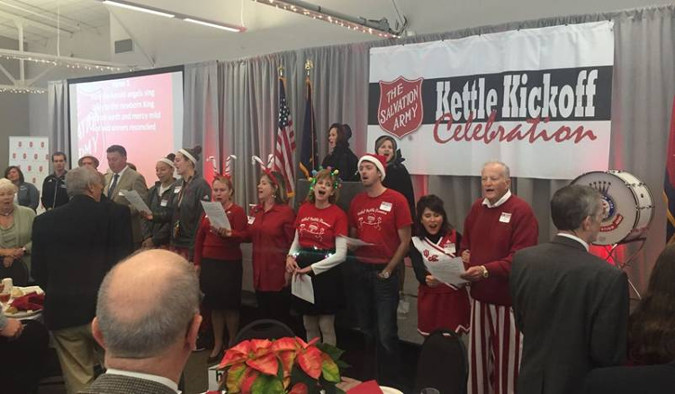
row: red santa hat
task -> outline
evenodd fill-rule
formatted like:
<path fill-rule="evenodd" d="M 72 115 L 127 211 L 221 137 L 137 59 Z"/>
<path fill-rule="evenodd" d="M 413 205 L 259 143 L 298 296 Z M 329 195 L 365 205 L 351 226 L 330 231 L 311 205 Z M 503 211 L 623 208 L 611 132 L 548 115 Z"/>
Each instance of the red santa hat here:
<path fill-rule="evenodd" d="M 385 178 L 386 174 L 386 164 L 387 160 L 385 156 L 376 154 L 366 153 L 360 158 L 358 162 L 359 167 L 362 162 L 367 161 L 373 163 L 380 172 L 382 182 Z"/>

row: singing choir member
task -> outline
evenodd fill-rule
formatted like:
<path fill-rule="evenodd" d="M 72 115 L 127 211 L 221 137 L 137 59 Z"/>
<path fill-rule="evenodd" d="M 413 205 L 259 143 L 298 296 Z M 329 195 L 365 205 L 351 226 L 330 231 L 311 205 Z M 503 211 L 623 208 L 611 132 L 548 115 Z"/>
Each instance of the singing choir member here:
<path fill-rule="evenodd" d="M 469 329 L 470 307 L 468 293 L 464 286 L 458 288 L 440 281 L 428 272 L 426 264 L 448 264 L 455 254 L 461 241 L 461 235 L 449 224 L 443 202 L 440 198 L 434 195 L 428 195 L 420 198 L 417 204 L 416 236 L 412 238 L 412 246 L 409 251 L 415 275 L 420 283 L 418 290 L 418 331 L 425 336 L 439 329 L 451 330 L 459 334 L 467 334 Z"/>
<path fill-rule="evenodd" d="M 295 223 L 295 238 L 289 252 L 286 262 L 287 271 L 296 275 L 296 280 L 308 280 L 301 275 L 307 274 L 311 277 L 314 293 L 314 304 L 293 296 L 293 308 L 302 315 L 308 341 L 318 336 L 326 344 L 337 345 L 334 324 L 335 313 L 343 306 L 344 294 L 342 283 L 342 275 L 339 265 L 345 260 L 347 252 L 347 241 L 343 236 L 347 236 L 348 222 L 345 212 L 335 204 L 339 197 L 340 180 L 338 170 L 322 169 L 312 178 L 309 193 L 305 203 L 299 208 Z"/>
<path fill-rule="evenodd" d="M 263 317 L 270 318 L 290 323 L 290 291 L 288 287 L 290 276 L 286 276 L 286 256 L 294 237 L 294 231 L 295 213 L 288 204 L 288 197 L 283 177 L 280 173 L 264 168 L 257 187 L 259 204 L 253 209 L 253 221 L 249 224 L 248 237 L 252 243 L 253 284 L 259 309 Z"/>
<path fill-rule="evenodd" d="M 358 180 L 357 173 L 357 165 L 358 159 L 349 146 L 348 140 L 351 135 L 351 129 L 349 129 L 349 136 L 347 136 L 347 131 L 345 127 L 350 127 L 338 123 L 334 123 L 329 127 L 328 138 L 328 154 L 324 159 L 322 163 L 322 168 L 332 168 L 338 170 L 340 178 L 344 181 L 353 181 Z"/>
<path fill-rule="evenodd" d="M 159 180 L 149 189 L 148 196 L 148 206 L 152 212 L 148 213 L 141 213 L 142 217 L 147 220 L 144 223 L 144 240 L 142 246 L 146 248 L 168 247 L 171 237 L 171 219 L 173 212 L 173 203 L 175 194 L 173 193 L 176 180 L 173 175 L 175 169 L 174 164 L 175 155 L 172 153 L 161 159 L 156 163 L 156 174 Z"/>
<path fill-rule="evenodd" d="M 177 173 L 182 177 L 176 183 L 173 190 L 175 203 L 172 218 L 172 228 L 171 249 L 192 262 L 194 242 L 200 219 L 203 213 L 202 201 L 211 201 L 211 188 L 196 170 L 196 166 L 200 158 L 201 146 L 197 146 L 191 149 L 187 148 L 180 149 L 175 156 L 174 163 Z"/>
<path fill-rule="evenodd" d="M 208 363 L 220 361 L 224 347 L 223 342 L 224 329 L 227 328 L 228 338 L 228 347 L 232 346 L 239 326 L 239 312 L 241 304 L 242 276 L 242 254 L 240 246 L 242 240 L 241 235 L 247 231 L 247 219 L 244 209 L 233 202 L 234 188 L 230 177 L 217 175 L 212 183 L 214 200 L 221 203 L 230 224 L 230 229 L 213 227 L 208 217 L 203 217 L 196 235 L 194 251 L 194 263 L 199 269 L 200 288 L 204 294 L 203 306 L 211 310 L 211 319 L 214 337 L 214 347 L 208 359 Z"/>
<path fill-rule="evenodd" d="M 525 201 L 510 192 L 510 172 L 508 166 L 500 162 L 488 162 L 482 167 L 481 178 L 483 198 L 475 202 L 465 220 L 463 237 L 461 243 L 461 256 L 468 268 L 462 277 L 472 282 L 470 292 L 473 299 L 469 344 L 469 394 L 493 393 L 502 394 L 514 393 L 522 349 L 522 335 L 516 328 L 509 288 L 509 277 L 513 257 L 516 251 L 536 244 L 538 237 L 538 224 L 531 208 Z"/>
<path fill-rule="evenodd" d="M 400 377 L 400 359 L 397 317 L 397 308 L 399 300 L 399 271 L 397 267 L 408 252 L 412 220 L 406 199 L 402 194 L 383 186 L 382 182 L 386 177 L 386 160 L 382 155 L 366 154 L 360 158 L 358 168 L 365 191 L 355 196 L 351 203 L 348 213 L 351 237 L 360 239 L 372 245 L 359 247 L 355 252 L 357 260 L 355 265 L 356 299 L 360 300 L 357 306 L 361 329 L 366 333 L 368 339 L 375 339 L 377 344 L 377 381 L 387 385 L 399 385 Z"/>

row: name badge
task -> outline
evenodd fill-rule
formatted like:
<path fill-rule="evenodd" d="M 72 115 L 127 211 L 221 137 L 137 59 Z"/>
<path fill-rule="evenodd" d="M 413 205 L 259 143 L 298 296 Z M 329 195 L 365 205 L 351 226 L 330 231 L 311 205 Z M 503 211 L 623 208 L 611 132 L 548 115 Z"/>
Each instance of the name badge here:
<path fill-rule="evenodd" d="M 381 210 L 386 212 L 390 212 L 392 208 L 392 203 L 388 202 L 382 202 L 379 208 Z"/>
<path fill-rule="evenodd" d="M 255 217 L 253 216 L 248 216 L 248 224 L 251 225 L 254 223 L 255 219 Z"/>
<path fill-rule="evenodd" d="M 511 213 L 503 212 L 502 212 L 500 217 L 499 220 L 500 222 L 505 223 L 509 223 L 512 215 Z"/>
<path fill-rule="evenodd" d="M 174 189 L 174 194 L 176 194 L 180 192 L 182 188 L 182 186 L 176 186 Z"/>
<path fill-rule="evenodd" d="M 444 246 L 444 252 L 447 254 L 451 255 L 455 255 L 456 251 L 456 247 L 454 243 L 449 243 Z"/>
<path fill-rule="evenodd" d="M 168 205 L 168 200 L 163 200 L 160 202 L 160 206 L 165 207 Z"/>

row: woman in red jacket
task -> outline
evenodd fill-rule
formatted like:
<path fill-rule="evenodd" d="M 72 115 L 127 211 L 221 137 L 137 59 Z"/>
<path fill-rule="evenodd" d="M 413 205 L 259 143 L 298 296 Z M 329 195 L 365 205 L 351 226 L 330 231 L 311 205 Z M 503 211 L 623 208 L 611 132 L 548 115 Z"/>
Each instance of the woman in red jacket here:
<path fill-rule="evenodd" d="M 263 317 L 276 319 L 290 324 L 290 292 L 288 285 L 290 276 L 286 275 L 285 265 L 287 253 L 294 237 L 294 228 L 295 214 L 288 204 L 288 197 L 283 177 L 280 173 L 264 169 L 257 187 L 259 204 L 254 208 L 252 214 L 253 220 L 248 229 L 248 237 L 252 243 L 253 282 L 259 309 Z"/>
<path fill-rule="evenodd" d="M 197 231 L 194 248 L 194 264 L 200 268 L 200 287 L 205 296 L 203 302 L 204 306 L 211 310 L 211 317 L 214 336 L 214 346 L 209 358 L 208 363 L 219 361 L 222 357 L 224 328 L 227 327 L 229 346 L 231 346 L 238 331 L 242 284 L 242 253 L 239 245 L 243 240 L 240 235 L 231 235 L 244 233 L 247 228 L 247 219 L 244 210 L 233 202 L 232 198 L 234 190 L 230 177 L 217 175 L 212 185 L 214 201 L 221 202 L 231 226 L 231 231 L 221 228 L 214 228 L 207 217 L 203 217 Z"/>

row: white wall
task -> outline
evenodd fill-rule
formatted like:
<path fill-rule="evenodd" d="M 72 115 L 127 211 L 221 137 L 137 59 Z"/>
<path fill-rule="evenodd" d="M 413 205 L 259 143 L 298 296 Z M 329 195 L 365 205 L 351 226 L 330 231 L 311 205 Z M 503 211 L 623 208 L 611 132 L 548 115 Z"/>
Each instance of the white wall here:
<path fill-rule="evenodd" d="M 0 119 L 2 123 L 0 130 L 0 172 L 0 177 L 4 176 L 4 171 L 8 163 L 9 157 L 8 144 L 10 136 L 27 136 L 29 128 L 28 115 L 28 98 L 26 94 L 5 93 L 0 93 Z M 19 61 L 2 59 L 0 64 L 16 78 L 19 78 Z M 0 47 L 8 49 L 18 50 L 18 41 L 2 37 L 0 37 Z M 11 81 L 2 73 L 0 73 L 0 84 L 7 85 L 12 85 Z"/>

